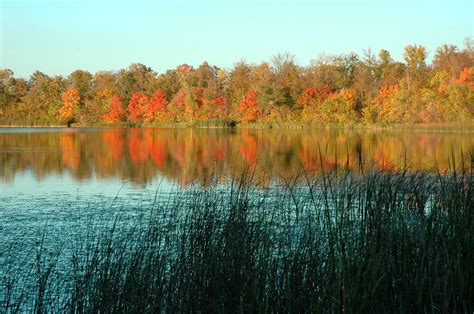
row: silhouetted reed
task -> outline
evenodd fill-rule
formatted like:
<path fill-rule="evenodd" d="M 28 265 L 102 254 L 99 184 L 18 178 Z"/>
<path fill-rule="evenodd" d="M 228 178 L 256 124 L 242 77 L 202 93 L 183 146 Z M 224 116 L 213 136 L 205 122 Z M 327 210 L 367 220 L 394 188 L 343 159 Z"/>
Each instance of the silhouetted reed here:
<path fill-rule="evenodd" d="M 119 213 L 107 227 L 89 227 L 84 236 L 48 254 L 40 245 L 25 263 L 5 263 L 2 272 L 2 311 L 34 310 L 40 312 L 333 312 L 473 312 L 474 190 L 472 170 L 442 174 L 415 172 L 350 172 L 346 170 L 311 175 L 304 172 L 297 178 L 261 184 L 250 169 L 228 184 L 210 184 L 205 188 L 195 186 L 188 189 L 173 191 L 165 200 L 159 197 L 136 218 L 122 219 Z"/>

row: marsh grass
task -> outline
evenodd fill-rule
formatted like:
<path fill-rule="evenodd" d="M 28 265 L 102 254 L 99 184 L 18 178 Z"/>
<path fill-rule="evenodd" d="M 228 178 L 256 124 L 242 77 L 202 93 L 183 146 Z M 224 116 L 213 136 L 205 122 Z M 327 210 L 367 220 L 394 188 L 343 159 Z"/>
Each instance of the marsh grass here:
<path fill-rule="evenodd" d="M 50 128 L 59 127 L 68 127 L 66 126 L 68 125 L 63 122 L 57 121 L 40 121 L 20 120 L 1 120 L 0 123 L 0 127 L 16 127 L 14 128 L 21 127 L 36 127 L 40 128 L 45 127 L 52 127 Z"/>
<path fill-rule="evenodd" d="M 19 264 L 5 262 L 2 268 L 2 311 L 10 312 L 34 310 L 38 312 L 344 312 L 473 312 L 474 190 L 472 169 L 459 172 L 431 174 L 417 172 L 350 172 L 346 170 L 312 175 L 304 172 L 291 180 L 282 179 L 262 187 L 253 171 L 248 171 L 224 186 L 219 184 L 176 191 L 164 199 L 157 198 L 135 219 L 121 219 L 119 213 L 105 228 L 86 226 L 83 236 L 50 252 L 39 243 L 31 259 Z"/>

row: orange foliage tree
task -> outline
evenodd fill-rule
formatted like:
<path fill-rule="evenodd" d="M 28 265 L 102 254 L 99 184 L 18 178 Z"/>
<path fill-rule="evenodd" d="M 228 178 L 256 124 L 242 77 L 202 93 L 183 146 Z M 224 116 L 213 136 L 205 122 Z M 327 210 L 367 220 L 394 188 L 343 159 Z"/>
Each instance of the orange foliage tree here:
<path fill-rule="evenodd" d="M 304 90 L 303 91 L 297 101 L 298 104 L 303 107 L 301 114 L 302 121 L 308 123 L 317 123 L 320 118 L 321 105 L 330 95 L 332 90 L 330 86 L 326 85 L 325 86 L 311 87 Z"/>
<path fill-rule="evenodd" d="M 239 109 L 243 117 L 241 118 L 242 123 L 247 124 L 252 121 L 254 121 L 257 119 L 259 111 L 258 111 L 256 98 L 257 94 L 256 90 L 253 88 L 248 89 L 248 90 L 246 95 L 239 105 Z"/>
<path fill-rule="evenodd" d="M 225 97 L 221 96 L 217 96 L 219 97 L 214 98 L 212 102 L 214 109 L 214 117 L 219 118 L 227 118 L 228 114 L 228 101 Z"/>
<path fill-rule="evenodd" d="M 325 123 L 329 122 L 342 123 L 346 123 L 356 121 L 358 120 L 356 109 L 355 111 L 356 100 L 355 96 L 355 91 L 351 89 L 347 89 L 336 93 L 332 93 L 321 105 L 321 110 L 320 115 L 321 121 Z"/>
<path fill-rule="evenodd" d="M 69 124 L 78 120 L 82 125 L 100 122 L 113 123 L 128 121 L 134 124 L 149 123 L 161 124 L 165 122 L 186 125 L 213 125 L 209 120 L 223 120 L 231 124 L 268 123 L 272 125 L 299 124 L 313 125 L 328 123 L 415 123 L 461 121 L 474 121 L 474 62 L 472 56 L 472 44 L 468 41 L 463 51 L 452 45 L 444 45 L 438 49 L 431 65 L 427 63 L 427 50 L 421 46 L 407 45 L 404 50 L 404 61 L 398 62 L 392 59 L 388 51 L 382 49 L 377 56 L 369 52 L 362 58 L 352 54 L 320 58 L 307 66 L 297 66 L 289 55 L 278 55 L 273 58 L 271 66 L 267 61 L 257 65 L 239 62 L 231 69 L 225 70 L 204 62 L 195 68 L 186 63 L 158 74 L 146 65 L 133 64 L 128 68 L 113 72 L 100 72 L 93 74 L 78 69 L 66 77 L 58 76 L 51 77 L 36 70 L 29 80 L 14 77 L 10 69 L 0 70 L 0 118 L 5 121 L 22 121 L 33 123 L 60 120 Z"/>
<path fill-rule="evenodd" d="M 144 117 L 144 122 L 150 123 L 151 122 L 157 122 L 163 120 L 166 114 L 168 102 L 164 93 L 160 88 L 155 93 L 150 99 L 146 106 L 145 105 L 143 117 Z"/>
<path fill-rule="evenodd" d="M 185 108 L 186 100 L 186 94 L 184 90 L 180 89 L 174 96 L 171 101 L 168 107 L 168 114 L 169 118 L 172 122 L 176 122 L 180 119 L 183 114 Z"/>
<path fill-rule="evenodd" d="M 59 110 L 59 115 L 62 120 L 70 121 L 75 119 L 79 112 L 80 95 L 78 90 L 72 86 L 66 91 L 62 94 L 63 106 Z"/>
<path fill-rule="evenodd" d="M 460 75 L 458 81 L 457 79 L 457 83 L 463 84 L 467 86 L 472 90 L 474 90 L 474 67 L 470 67 L 472 68 L 464 68 Z"/>
<path fill-rule="evenodd" d="M 126 118 L 127 113 L 126 112 L 122 103 L 119 96 L 117 95 L 113 95 L 110 99 L 108 105 L 108 113 L 104 114 L 102 118 L 104 122 L 111 123 L 116 123 L 123 122 Z"/>
<path fill-rule="evenodd" d="M 382 87 L 379 91 L 377 97 L 371 102 L 369 106 L 365 107 L 362 111 L 362 115 L 365 121 L 370 122 L 392 122 L 397 121 L 403 111 L 399 108 L 394 105 L 394 100 L 396 97 L 399 90 L 399 84 L 391 84 L 393 85 Z"/>
<path fill-rule="evenodd" d="M 144 112 L 147 105 L 149 101 L 148 97 L 145 93 L 141 92 L 137 92 L 132 95 L 127 109 L 129 113 L 129 117 L 132 122 L 137 123 L 142 122 Z"/>
<path fill-rule="evenodd" d="M 318 104 L 322 102 L 326 99 L 328 98 L 331 93 L 331 87 L 327 85 L 323 86 L 306 88 L 302 93 L 298 99 L 297 102 L 299 105 L 304 106 L 317 103 Z"/>

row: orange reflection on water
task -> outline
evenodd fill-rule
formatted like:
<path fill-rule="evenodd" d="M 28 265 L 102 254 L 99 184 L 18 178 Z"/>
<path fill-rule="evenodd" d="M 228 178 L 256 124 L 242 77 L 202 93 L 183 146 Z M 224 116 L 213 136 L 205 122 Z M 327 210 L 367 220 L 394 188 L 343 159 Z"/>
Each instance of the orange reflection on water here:
<path fill-rule="evenodd" d="M 111 129 L 113 130 L 108 130 L 104 131 L 103 135 L 103 139 L 107 146 L 114 160 L 118 161 L 121 157 L 123 153 L 125 145 L 125 138 L 122 133 L 123 133 L 123 130 L 117 129 Z"/>
<path fill-rule="evenodd" d="M 66 170 L 77 180 L 94 177 L 123 179 L 144 184 L 162 176 L 185 185 L 193 181 L 203 181 L 211 174 L 220 178 L 228 178 L 240 168 L 253 167 L 260 173 L 270 176 L 283 176 L 287 178 L 298 173 L 303 169 L 313 171 L 329 171 L 337 167 L 358 170 L 361 165 L 391 171 L 400 171 L 407 167 L 413 170 L 431 171 L 435 169 L 446 171 L 452 168 L 453 161 L 459 167 L 463 158 L 465 166 L 470 166 L 471 157 L 474 153 L 474 133 L 444 133 L 316 130 L 307 131 L 192 129 L 110 129 L 43 132 L 39 131 L 0 133 L 0 178 L 11 181 L 17 171 L 30 170 L 39 178 L 49 174 L 61 174 Z"/>
<path fill-rule="evenodd" d="M 60 137 L 60 145 L 62 150 L 63 160 L 64 165 L 73 169 L 75 169 L 79 167 L 81 160 L 80 149 L 77 144 L 79 143 L 74 139 L 75 135 L 74 133 L 62 133 Z"/>
<path fill-rule="evenodd" d="M 256 135 L 252 134 L 249 134 L 249 130 L 246 129 L 241 132 L 242 138 L 242 143 L 240 146 L 240 151 L 242 155 L 242 156 L 248 165 L 253 166 L 256 164 L 257 160 L 257 140 Z"/>

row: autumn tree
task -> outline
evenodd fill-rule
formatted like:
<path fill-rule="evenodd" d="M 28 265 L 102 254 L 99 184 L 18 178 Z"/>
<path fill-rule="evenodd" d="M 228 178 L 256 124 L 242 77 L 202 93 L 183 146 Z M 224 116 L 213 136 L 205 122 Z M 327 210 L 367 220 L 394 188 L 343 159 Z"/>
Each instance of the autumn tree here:
<path fill-rule="evenodd" d="M 126 119 L 133 123 L 156 123 L 167 122 L 193 126 L 196 122 L 210 120 L 232 120 L 244 123 L 256 122 L 264 124 L 281 125 L 296 123 L 351 123 L 362 121 L 369 123 L 417 123 L 473 120 L 473 102 L 474 40 L 468 38 L 462 49 L 452 45 L 442 45 L 436 50 L 432 63 L 427 63 L 428 52 L 423 46 L 409 45 L 404 48 L 404 61 L 400 62 L 393 60 L 389 52 L 383 49 L 377 54 L 367 51 L 362 57 L 353 53 L 331 56 L 321 55 L 307 66 L 299 66 L 291 55 L 280 53 L 267 62 L 252 65 L 241 60 L 230 69 L 222 69 L 205 62 L 195 69 L 186 63 L 160 74 L 142 64 L 133 64 L 116 72 L 103 71 L 92 74 L 84 70 L 75 70 L 65 78 L 61 76 L 49 76 L 38 71 L 34 72 L 29 79 L 15 78 L 11 70 L 0 70 L 0 121 L 21 121 L 26 124 L 45 123 L 60 121 L 76 121 L 84 125 L 94 124 L 99 122 L 116 123 Z"/>
<path fill-rule="evenodd" d="M 146 105 L 144 111 L 143 118 L 144 116 L 144 122 L 149 123 L 163 121 L 166 115 L 168 102 L 163 91 L 159 88 L 150 99 Z"/>
<path fill-rule="evenodd" d="M 332 91 L 331 87 L 326 85 L 327 86 L 310 87 L 305 89 L 301 94 L 297 101 L 298 104 L 302 107 L 301 116 L 302 122 L 309 123 L 317 123 L 320 118 L 321 108 L 321 104 L 330 96 Z"/>
<path fill-rule="evenodd" d="M 120 100 L 120 91 L 117 84 L 117 80 L 116 74 L 111 72 L 105 71 L 101 71 L 94 74 L 92 81 L 92 87 L 90 92 L 91 96 L 85 102 L 85 115 L 87 115 L 88 121 L 92 123 L 102 122 L 104 115 L 109 114 L 109 104 L 111 100 L 112 96 L 116 95 Z"/>
<path fill-rule="evenodd" d="M 355 74 L 355 70 L 359 61 L 359 57 L 354 52 L 349 54 L 336 56 L 332 58 L 332 62 L 334 66 L 335 72 L 335 88 L 339 90 L 346 89 L 352 87 L 354 80 Z"/>
<path fill-rule="evenodd" d="M 427 83 L 427 79 L 428 69 L 426 62 L 427 55 L 426 48 L 422 46 L 412 45 L 407 45 L 404 49 L 404 58 L 406 62 L 407 66 L 406 71 L 406 79 L 405 81 L 407 90 L 413 91 L 422 87 Z"/>
<path fill-rule="evenodd" d="M 132 96 L 129 102 L 127 109 L 129 116 L 130 121 L 134 123 L 139 123 L 143 121 L 143 117 L 145 110 L 146 107 L 149 101 L 148 97 L 145 93 L 141 92 L 137 92 L 132 95 Z"/>
<path fill-rule="evenodd" d="M 457 83 L 462 84 L 463 84 L 472 90 L 474 90 L 474 67 L 467 68 L 466 66 L 461 72 L 457 81 Z"/>
<path fill-rule="evenodd" d="M 186 103 L 186 94 L 184 90 L 180 89 L 174 96 L 170 102 L 168 106 L 168 116 L 170 121 L 173 122 L 179 122 L 184 119 L 184 111 Z"/>
<path fill-rule="evenodd" d="M 168 99 L 172 99 L 174 95 L 176 95 L 180 89 L 181 87 L 179 79 L 179 76 L 177 71 L 173 69 L 174 70 L 167 70 L 165 73 L 158 75 L 156 82 L 157 88 L 158 89 L 162 90 L 167 100 Z"/>
<path fill-rule="evenodd" d="M 212 100 L 212 108 L 214 111 L 214 117 L 219 118 L 228 119 L 228 109 L 229 101 L 223 96 L 218 96 L 213 99 Z"/>
<path fill-rule="evenodd" d="M 435 55 L 432 62 L 432 67 L 434 71 L 439 72 L 443 71 L 447 73 L 451 79 L 457 78 L 457 77 L 462 70 L 471 66 L 472 61 L 470 59 L 469 53 L 467 48 L 461 51 L 459 50 L 458 46 L 445 44 L 436 49 Z"/>
<path fill-rule="evenodd" d="M 27 91 L 27 82 L 23 79 L 19 78 L 15 78 L 12 71 L 8 69 L 0 70 L 0 118 L 5 120 L 14 118 L 15 114 L 15 110 L 18 110 L 18 107 L 21 102 L 22 98 L 26 95 Z"/>
<path fill-rule="evenodd" d="M 233 118 L 238 119 L 238 116 L 240 113 L 238 106 L 246 94 L 251 85 L 252 66 L 243 61 L 241 61 L 235 64 L 231 72 L 229 73 L 227 94 L 230 102 L 232 114 Z"/>
<path fill-rule="evenodd" d="M 59 76 L 51 77 L 41 72 L 37 71 L 32 75 L 27 82 L 27 93 L 21 98 L 21 102 L 16 108 L 15 113 L 18 118 L 32 123 L 58 121 L 60 120 L 59 114 L 59 110 L 63 105 L 62 98 L 62 94 L 66 89 L 66 83 L 63 77 Z"/>
<path fill-rule="evenodd" d="M 119 95 L 122 100 L 126 103 L 130 101 L 133 94 L 141 92 L 142 93 L 150 94 L 158 88 L 158 84 L 157 75 L 151 68 L 139 63 L 135 63 L 130 65 L 127 69 L 120 70 L 117 74 L 116 83 L 119 91 Z"/>
<path fill-rule="evenodd" d="M 176 106 L 176 109 L 180 109 L 183 110 L 181 117 L 185 119 L 185 121 L 192 123 L 194 122 L 196 114 L 198 110 L 198 105 L 195 101 L 196 95 L 194 88 L 196 84 L 195 82 L 195 77 L 193 77 L 194 69 L 193 67 L 187 64 L 182 64 L 177 67 L 177 72 L 179 76 L 181 87 L 180 91 L 178 93 L 182 96 L 180 100 L 183 106 Z"/>
<path fill-rule="evenodd" d="M 364 57 L 358 61 L 354 69 L 353 80 L 351 86 L 356 93 L 357 97 L 357 101 L 360 107 L 362 107 L 373 99 L 377 93 L 381 83 L 381 71 L 379 71 L 379 61 L 370 49 L 364 52 Z"/>
<path fill-rule="evenodd" d="M 108 111 L 102 118 L 104 122 L 109 123 L 119 123 L 125 121 L 126 117 L 127 114 L 123 105 L 118 95 L 113 95 L 110 99 L 108 105 Z"/>
<path fill-rule="evenodd" d="M 399 83 L 405 73 L 406 65 L 400 62 L 395 62 L 391 57 L 390 53 L 386 50 L 383 49 L 379 51 L 378 58 L 378 63 L 376 71 L 377 75 L 375 76 L 380 78 L 380 83 L 379 88 L 390 86 Z"/>
<path fill-rule="evenodd" d="M 222 95 L 222 93 L 217 75 L 218 71 L 217 67 L 210 66 L 207 62 L 203 62 L 193 73 L 193 85 L 191 89 L 192 101 L 196 106 L 196 119 L 203 121 L 219 117 L 216 114 L 216 108 L 214 105 L 214 99 Z"/>
<path fill-rule="evenodd" d="M 290 108 L 294 107 L 297 99 L 301 91 L 300 76 L 300 71 L 292 55 L 286 53 L 284 54 L 277 54 L 272 59 L 272 68 L 274 72 L 275 80 L 275 84 L 273 89 L 274 96 L 273 98 L 275 106 L 286 106 Z"/>
<path fill-rule="evenodd" d="M 398 84 L 394 84 L 389 86 L 383 87 L 380 89 L 378 94 L 362 111 L 363 120 L 371 123 L 380 122 L 384 123 L 399 122 L 402 118 L 404 113 L 398 106 L 397 100 L 400 94 L 400 89 Z"/>
<path fill-rule="evenodd" d="M 242 118 L 241 119 L 242 123 L 247 124 L 250 122 L 254 122 L 257 118 L 259 113 L 257 108 L 256 95 L 257 97 L 256 90 L 252 88 L 250 88 L 247 92 L 246 96 L 244 98 L 239 104 L 239 109 L 241 113 Z"/>
<path fill-rule="evenodd" d="M 325 123 L 337 123 L 341 124 L 354 122 L 358 120 L 358 114 L 356 110 L 356 96 L 355 91 L 351 89 L 348 89 L 343 91 L 331 94 L 321 105 L 319 111 L 319 121 Z"/>
<path fill-rule="evenodd" d="M 93 76 L 90 72 L 81 70 L 74 70 L 67 78 L 67 83 L 72 87 L 73 87 L 78 90 L 79 94 L 80 94 L 82 99 L 84 99 L 91 96 L 92 89 L 93 83 L 92 78 L 93 80 Z"/>
<path fill-rule="evenodd" d="M 328 98 L 332 91 L 330 86 L 326 85 L 326 86 L 313 87 L 307 88 L 303 91 L 297 101 L 299 105 L 304 107 L 313 105 L 317 105 L 321 103 L 326 99 Z"/>
<path fill-rule="evenodd" d="M 79 113 L 79 109 L 80 95 L 78 90 L 74 87 L 70 87 L 69 89 L 62 94 L 63 106 L 60 108 L 59 113 L 60 119 L 65 121 L 69 124 L 77 119 Z"/>
<path fill-rule="evenodd" d="M 320 55 L 319 57 L 311 61 L 310 65 L 304 69 L 303 77 L 303 81 L 306 85 L 302 87 L 305 88 L 315 86 L 330 86 L 335 88 L 336 84 L 336 69 L 332 58 L 328 56 L 324 55 Z"/>

